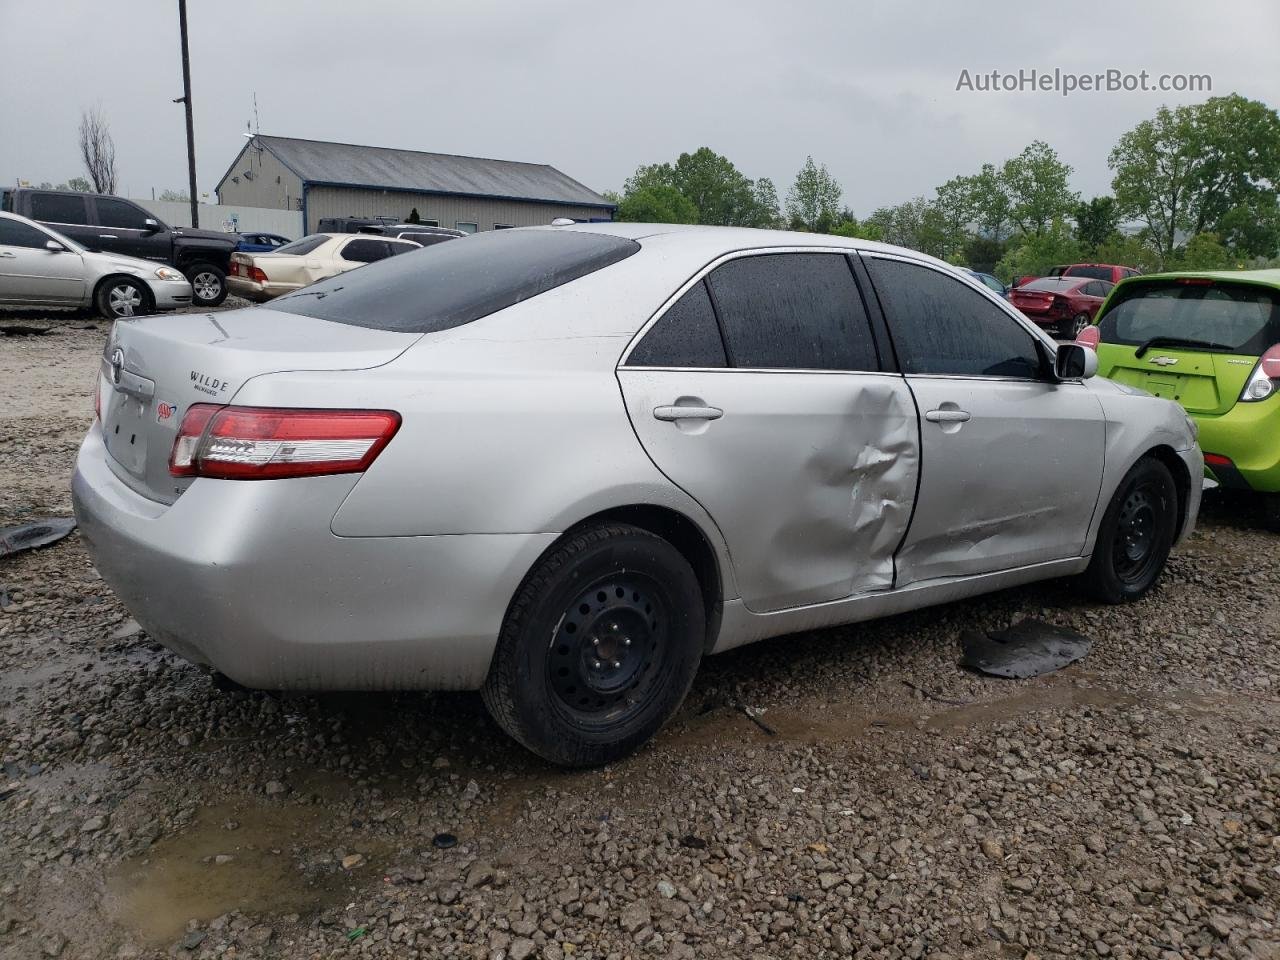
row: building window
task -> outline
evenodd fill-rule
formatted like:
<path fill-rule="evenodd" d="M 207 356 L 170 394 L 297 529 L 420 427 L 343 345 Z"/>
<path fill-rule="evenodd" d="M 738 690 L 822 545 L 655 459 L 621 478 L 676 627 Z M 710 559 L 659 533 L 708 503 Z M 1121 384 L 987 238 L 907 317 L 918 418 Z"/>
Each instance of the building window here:
<path fill-rule="evenodd" d="M 468 234 L 473 234 L 477 232 L 478 228 L 478 224 L 475 222 L 456 222 L 456 229 Z"/>
<path fill-rule="evenodd" d="M 514 228 L 514 224 L 502 223 L 493 223 L 493 229 L 497 230 L 506 229 L 510 229 Z"/>

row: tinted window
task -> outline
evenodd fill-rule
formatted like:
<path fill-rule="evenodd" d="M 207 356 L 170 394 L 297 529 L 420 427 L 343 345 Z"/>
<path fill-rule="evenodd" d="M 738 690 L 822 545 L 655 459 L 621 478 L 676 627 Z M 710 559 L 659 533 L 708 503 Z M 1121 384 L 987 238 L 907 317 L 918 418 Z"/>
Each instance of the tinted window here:
<path fill-rule="evenodd" d="M 273 252 L 284 254 L 295 255 L 303 255 L 311 252 L 331 238 L 323 233 L 304 237 L 280 247 Z"/>
<path fill-rule="evenodd" d="M 699 282 L 684 294 L 648 331 L 627 360 L 629 366 L 701 367 L 725 367 L 727 363 L 723 344 L 709 296 L 704 282 Z"/>
<path fill-rule="evenodd" d="M 272 300 L 271 309 L 377 329 L 424 333 L 460 326 L 594 272 L 630 256 L 641 248 L 633 241 L 601 234 L 571 231 L 536 230 L 532 231 L 491 231 L 449 243 L 437 244 L 410 257 L 396 257 L 307 287 L 305 291 Z"/>
<path fill-rule="evenodd" d="M 7 218 L 0 218 L 0 245 L 34 248 L 44 248 L 47 242 L 52 239 L 41 231 L 25 223 Z"/>
<path fill-rule="evenodd" d="M 1137 346 L 1155 337 L 1173 337 L 1202 342 L 1214 351 L 1250 356 L 1260 355 L 1280 340 L 1280 295 L 1266 288 L 1239 284 L 1206 284 L 1157 281 L 1137 284 L 1123 288 L 1099 323 L 1101 341 Z"/>
<path fill-rule="evenodd" d="M 1066 271 L 1066 275 L 1070 276 L 1100 279 L 1110 279 L 1113 273 L 1111 267 L 1101 266 L 1075 266 L 1070 268 Z"/>
<path fill-rule="evenodd" d="M 78 194 L 36 193 L 31 195 L 31 218 L 39 221 L 69 224 L 88 224 L 87 209 L 85 198 Z"/>
<path fill-rule="evenodd" d="M 1080 285 L 1080 279 L 1064 278 L 1043 278 L 1045 279 L 1034 280 L 1023 285 L 1019 289 L 1025 291 L 1065 293 Z"/>
<path fill-rule="evenodd" d="M 152 218 L 150 214 L 138 207 L 123 200 L 114 198 L 98 197 L 96 203 L 98 224 L 104 226 L 141 230 L 146 228 L 145 219 Z"/>
<path fill-rule="evenodd" d="M 394 256 L 410 252 L 421 249 L 421 245 L 416 242 L 397 243 L 388 240 L 386 243 L 390 256 Z"/>
<path fill-rule="evenodd" d="M 448 234 L 426 233 L 407 233 L 401 234 L 401 238 L 411 240 L 423 246 L 428 246 L 457 238 Z"/>
<path fill-rule="evenodd" d="M 869 257 L 865 260 L 887 319 L 904 373 L 1034 378 L 1040 374 L 1041 360 L 1034 337 L 993 303 L 955 279 L 933 269 L 903 262 Z"/>
<path fill-rule="evenodd" d="M 339 255 L 346 260 L 354 262 L 368 263 L 383 259 L 391 254 L 385 241 L 368 239 L 357 239 L 349 242 L 343 247 Z"/>
<path fill-rule="evenodd" d="M 728 345 L 731 362 L 735 367 L 849 370 L 879 370 L 879 366 L 869 324 L 849 263 L 841 254 L 772 254 L 736 259 L 713 270 L 708 279 Z"/>

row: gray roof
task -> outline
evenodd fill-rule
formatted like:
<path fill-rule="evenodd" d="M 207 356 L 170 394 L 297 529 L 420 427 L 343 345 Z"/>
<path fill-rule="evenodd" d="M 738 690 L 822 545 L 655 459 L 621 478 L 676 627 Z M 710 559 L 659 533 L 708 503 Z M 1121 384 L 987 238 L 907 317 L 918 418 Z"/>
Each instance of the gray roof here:
<path fill-rule="evenodd" d="M 612 208 L 610 201 L 550 165 L 261 135 L 255 139 L 302 179 L 308 182 L 558 203 Z"/>

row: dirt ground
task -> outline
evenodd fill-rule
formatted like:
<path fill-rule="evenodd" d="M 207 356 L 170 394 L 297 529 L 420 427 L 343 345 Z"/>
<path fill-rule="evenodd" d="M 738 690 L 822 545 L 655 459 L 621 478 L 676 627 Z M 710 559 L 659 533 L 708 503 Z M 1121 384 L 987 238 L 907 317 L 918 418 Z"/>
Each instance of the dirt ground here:
<path fill-rule="evenodd" d="M 1177 552 L 1158 591 L 1133 607 L 1107 608 L 1085 601 L 1069 582 L 1042 584 L 862 626 L 789 636 L 708 659 L 681 714 L 635 758 L 598 771 L 566 773 L 547 768 L 500 735 L 474 695 L 273 695 L 220 690 L 208 674 L 153 645 L 100 579 L 78 538 L 0 560 L 0 956 L 7 958 L 249 957 L 684 958 L 700 957 L 1280 958 L 1280 537 L 1262 531 L 1253 504 L 1210 494 L 1196 536 Z M 45 335 L 0 335 L 0 527 L 69 512 L 68 479 L 76 448 L 92 417 L 90 387 L 108 328 L 89 319 L 0 316 L 0 327 L 50 328 Z M 1001 681 L 960 670 L 958 637 L 966 628 L 1000 628 L 1029 615 L 1076 628 L 1096 641 L 1085 661 L 1035 681 Z M 757 725 L 740 707 L 764 710 Z"/>

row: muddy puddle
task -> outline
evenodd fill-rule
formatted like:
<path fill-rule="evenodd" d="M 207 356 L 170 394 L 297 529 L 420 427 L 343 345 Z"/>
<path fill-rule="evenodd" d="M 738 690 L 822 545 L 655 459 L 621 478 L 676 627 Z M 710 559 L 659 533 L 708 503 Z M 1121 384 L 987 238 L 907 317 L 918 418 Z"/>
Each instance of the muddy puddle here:
<path fill-rule="evenodd" d="M 204 922 L 234 910 L 263 919 L 294 914 L 305 916 L 346 902 L 352 894 L 379 881 L 389 852 L 382 845 L 368 840 L 344 845 L 340 824 L 327 803 L 301 805 L 292 802 L 249 801 L 201 807 L 193 823 L 156 843 L 144 858 L 125 860 L 108 882 L 104 904 L 116 921 L 142 939 L 158 945 L 180 937 L 191 919 Z M 349 870 L 342 867 L 338 851 L 362 854 L 363 862 Z"/>

